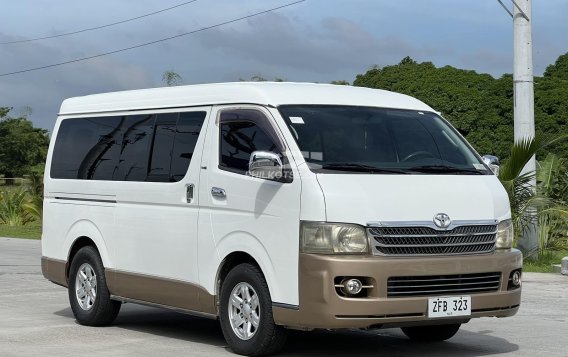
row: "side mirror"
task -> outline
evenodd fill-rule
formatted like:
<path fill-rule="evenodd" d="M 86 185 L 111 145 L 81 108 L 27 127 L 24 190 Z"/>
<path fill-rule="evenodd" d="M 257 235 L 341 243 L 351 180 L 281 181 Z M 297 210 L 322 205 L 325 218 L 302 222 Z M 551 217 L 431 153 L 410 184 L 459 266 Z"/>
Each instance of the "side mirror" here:
<path fill-rule="evenodd" d="M 499 175 L 499 170 L 500 162 L 498 157 L 491 155 L 483 155 L 482 158 L 483 162 L 490 168 L 493 173 L 497 176 Z"/>
<path fill-rule="evenodd" d="M 264 151 L 255 151 L 250 155 L 249 166 L 249 170 L 248 174 L 253 177 L 255 177 L 275 181 L 281 181 L 283 177 L 283 165 L 282 161 L 278 155 L 272 152 Z"/>

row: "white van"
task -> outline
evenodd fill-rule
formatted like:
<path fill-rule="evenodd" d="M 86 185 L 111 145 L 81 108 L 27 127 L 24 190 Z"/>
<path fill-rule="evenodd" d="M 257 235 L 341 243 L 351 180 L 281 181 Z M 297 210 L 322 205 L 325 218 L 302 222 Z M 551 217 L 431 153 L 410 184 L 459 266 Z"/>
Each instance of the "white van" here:
<path fill-rule="evenodd" d="M 511 247 L 513 233 L 508 197 L 498 178 L 457 131 L 428 105 L 408 96 L 380 90 L 345 86 L 293 83 L 246 83 L 242 82 L 162 88 L 101 94 L 64 100 L 53 133 L 46 164 L 42 267 L 45 278 L 68 288 L 71 307 L 79 324 L 98 326 L 112 323 L 124 302 L 150 304 L 219 320 L 225 337 L 234 352 L 246 355 L 271 354 L 283 346 L 287 329 L 319 329 L 400 327 L 411 340 L 438 341 L 450 338 L 471 318 L 513 316 L 520 306 L 522 254 Z"/>

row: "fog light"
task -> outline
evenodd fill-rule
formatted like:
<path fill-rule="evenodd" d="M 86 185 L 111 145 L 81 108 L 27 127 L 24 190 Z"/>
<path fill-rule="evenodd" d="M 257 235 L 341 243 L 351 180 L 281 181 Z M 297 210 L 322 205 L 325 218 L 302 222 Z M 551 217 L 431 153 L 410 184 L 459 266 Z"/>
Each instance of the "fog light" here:
<path fill-rule="evenodd" d="M 360 293 L 363 287 L 363 286 L 361 281 L 357 279 L 349 279 L 343 282 L 343 287 L 345 292 L 350 295 L 356 295 Z"/>
<path fill-rule="evenodd" d="M 514 287 L 520 287 L 521 285 L 521 271 L 518 270 L 513 272 L 511 278 L 511 282 Z"/>

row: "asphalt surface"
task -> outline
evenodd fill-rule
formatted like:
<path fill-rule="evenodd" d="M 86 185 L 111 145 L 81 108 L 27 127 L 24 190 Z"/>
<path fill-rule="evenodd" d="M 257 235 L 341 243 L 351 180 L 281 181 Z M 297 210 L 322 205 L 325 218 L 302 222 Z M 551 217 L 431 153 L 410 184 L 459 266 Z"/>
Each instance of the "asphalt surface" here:
<path fill-rule="evenodd" d="M 101 328 L 84 327 L 76 323 L 69 308 L 66 290 L 45 280 L 40 271 L 40 241 L 0 238 L 0 356 L 231 356 L 223 338 L 218 322 L 194 317 L 154 308 L 125 304 L 113 326 Z M 523 295 L 521 309 L 516 316 L 504 319 L 488 318 L 476 319 L 463 326 L 456 336 L 449 341 L 432 344 L 411 343 L 398 329 L 368 331 L 318 331 L 308 332 L 292 331 L 282 356 L 483 356 L 492 355 L 515 356 L 568 356 L 568 277 L 551 274 L 526 273 L 524 277 Z"/>

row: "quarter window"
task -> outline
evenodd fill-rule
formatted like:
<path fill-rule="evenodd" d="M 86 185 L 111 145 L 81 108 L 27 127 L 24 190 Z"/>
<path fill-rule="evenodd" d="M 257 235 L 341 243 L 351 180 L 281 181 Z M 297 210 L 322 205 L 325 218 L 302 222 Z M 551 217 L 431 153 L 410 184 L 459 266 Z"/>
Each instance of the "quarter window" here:
<path fill-rule="evenodd" d="M 120 143 L 122 134 L 120 129 L 124 119 L 120 117 L 98 117 L 96 118 L 69 119 L 62 121 L 54 149 L 51 171 L 51 176 L 56 178 L 69 179 L 112 180 L 120 152 Z"/>

